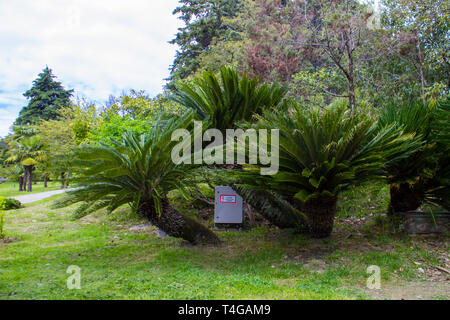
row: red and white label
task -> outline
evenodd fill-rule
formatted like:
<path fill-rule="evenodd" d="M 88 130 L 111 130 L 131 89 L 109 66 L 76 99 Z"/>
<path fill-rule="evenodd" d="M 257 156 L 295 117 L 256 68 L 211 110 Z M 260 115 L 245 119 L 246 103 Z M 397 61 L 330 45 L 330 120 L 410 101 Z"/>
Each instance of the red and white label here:
<path fill-rule="evenodd" d="M 223 204 L 236 204 L 237 200 L 236 199 L 236 195 L 220 195 L 220 203 Z"/>

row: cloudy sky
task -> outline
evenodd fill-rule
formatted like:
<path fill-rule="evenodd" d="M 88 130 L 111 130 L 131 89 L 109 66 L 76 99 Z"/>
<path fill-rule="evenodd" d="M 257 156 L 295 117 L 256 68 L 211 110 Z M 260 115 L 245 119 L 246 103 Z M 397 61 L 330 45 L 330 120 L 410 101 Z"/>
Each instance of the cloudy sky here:
<path fill-rule="evenodd" d="M 124 90 L 132 88 L 146 91 L 152 96 L 162 91 L 164 80 L 169 74 L 168 68 L 173 61 L 176 47 L 167 43 L 173 37 L 182 22 L 172 15 L 172 11 L 179 4 L 177 0 L 35 0 L 0 0 L 0 137 L 5 136 L 20 110 L 27 102 L 22 94 L 31 86 L 32 82 L 46 65 L 53 69 L 54 73 L 66 88 L 75 88 L 75 95 L 84 96 L 101 104 L 112 94 L 117 96 Z"/>

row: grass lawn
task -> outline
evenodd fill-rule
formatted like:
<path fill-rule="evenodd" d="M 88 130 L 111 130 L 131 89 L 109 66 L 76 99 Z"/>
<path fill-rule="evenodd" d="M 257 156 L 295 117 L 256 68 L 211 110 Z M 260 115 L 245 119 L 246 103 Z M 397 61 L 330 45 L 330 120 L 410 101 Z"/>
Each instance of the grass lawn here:
<path fill-rule="evenodd" d="M 57 181 L 48 182 L 48 188 L 44 188 L 44 183 L 40 181 L 35 185 L 34 183 L 32 186 L 32 190 L 34 190 L 30 193 L 26 192 L 19 192 L 18 189 L 18 182 L 9 181 L 4 183 L 0 184 L 0 196 L 9 197 L 10 197 L 35 193 L 50 191 L 59 189 L 61 184 Z"/>
<path fill-rule="evenodd" d="M 340 216 L 331 239 L 313 240 L 304 235 L 294 235 L 287 231 L 259 227 L 248 231 L 216 231 L 224 243 L 219 247 L 195 247 L 176 239 L 157 237 L 155 229 L 130 213 L 127 208 L 108 216 L 100 213 L 77 220 L 71 220 L 72 208 L 51 210 L 50 205 L 55 197 L 27 205 L 22 209 L 11 212 L 6 216 L 7 241 L 0 242 L 0 299 L 373 299 L 397 298 L 395 291 L 403 298 L 421 296 L 431 299 L 449 299 L 450 288 L 447 274 L 438 272 L 436 266 L 449 268 L 448 236 L 432 237 L 415 237 L 393 232 L 381 215 L 349 217 L 343 212 L 351 209 L 351 204 L 340 203 Z M 66 288 L 67 268 L 72 265 L 81 267 L 81 290 L 70 290 Z M 377 265 L 381 270 L 381 290 L 366 289 L 367 267 Z M 356 198 L 357 190 L 347 194 L 349 202 Z"/>

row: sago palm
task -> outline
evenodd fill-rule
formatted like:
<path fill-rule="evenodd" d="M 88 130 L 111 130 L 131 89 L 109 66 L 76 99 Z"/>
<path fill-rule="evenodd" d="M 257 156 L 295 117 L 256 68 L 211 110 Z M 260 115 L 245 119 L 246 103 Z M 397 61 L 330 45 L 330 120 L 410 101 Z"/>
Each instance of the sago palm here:
<path fill-rule="evenodd" d="M 383 110 L 380 116 L 379 127 L 395 125 L 407 132 L 415 135 L 415 139 L 423 145 L 418 149 L 399 161 L 389 161 L 385 167 L 387 180 L 390 185 L 390 196 L 389 213 L 406 212 L 417 209 L 427 197 L 426 194 L 438 193 L 447 190 L 445 179 L 446 174 L 448 178 L 449 147 L 448 142 L 448 125 L 449 113 L 448 99 L 435 104 L 423 103 L 422 100 L 410 101 L 400 104 L 392 103 Z M 435 202 L 440 202 L 438 196 Z"/>
<path fill-rule="evenodd" d="M 195 112 L 197 119 L 205 121 L 205 126 L 223 131 L 227 129 L 234 129 L 237 121 L 249 120 L 255 114 L 259 113 L 266 108 L 271 108 L 277 106 L 283 99 L 286 93 L 286 89 L 276 84 L 269 85 L 267 84 L 259 84 L 258 78 L 250 78 L 247 73 L 240 76 L 237 70 L 231 67 L 221 67 L 218 77 L 212 72 L 205 72 L 200 76 L 194 79 L 193 84 L 189 83 L 182 83 L 172 98 L 172 99 Z"/>
<path fill-rule="evenodd" d="M 337 104 L 325 110 L 305 110 L 300 105 L 293 103 L 286 110 L 265 112 L 254 127 L 258 129 L 280 129 L 279 146 L 279 172 L 272 176 L 260 176 L 258 166 L 251 166 L 237 174 L 242 188 L 253 190 L 271 190 L 283 197 L 296 209 L 297 214 L 303 214 L 313 237 L 328 237 L 332 231 L 338 195 L 341 191 L 351 186 L 372 179 L 381 177 L 386 157 L 405 157 L 405 150 L 412 148 L 412 135 L 404 135 L 401 129 L 390 126 L 378 129 L 375 120 L 362 112 L 351 113 L 345 104 Z"/>
<path fill-rule="evenodd" d="M 212 72 L 206 72 L 194 79 L 193 83 L 185 83 L 181 84 L 172 99 L 189 109 L 194 111 L 197 119 L 203 121 L 203 127 L 218 129 L 225 135 L 227 129 L 235 129 L 239 122 L 251 120 L 252 116 L 259 114 L 264 110 L 278 107 L 286 95 L 286 89 L 278 84 L 259 84 L 258 78 L 250 78 L 246 72 L 241 77 L 234 67 L 221 67 L 218 76 Z M 246 191 L 238 189 L 246 202 L 249 203 L 267 219 L 277 226 L 287 226 L 292 220 L 286 221 L 284 217 L 274 214 L 272 208 L 286 207 L 277 199 L 269 196 L 263 192 Z M 240 165 L 230 165 L 221 166 L 221 168 L 240 168 Z"/>
<path fill-rule="evenodd" d="M 171 206 L 167 197 L 168 192 L 175 189 L 183 190 L 190 178 L 190 171 L 194 168 L 175 164 L 171 158 L 171 151 L 177 142 L 171 141 L 172 132 L 177 129 L 187 128 L 191 125 L 193 118 L 192 113 L 188 113 L 177 119 L 173 119 L 166 122 L 157 122 L 146 134 L 139 136 L 130 132 L 126 133 L 123 137 L 123 141 L 112 141 L 112 146 L 102 144 L 96 145 L 85 145 L 75 152 L 72 163 L 76 170 L 78 184 L 73 191 L 68 192 L 65 198 L 56 205 L 59 207 L 82 202 L 76 212 L 76 216 L 83 216 L 103 208 L 110 212 L 127 203 L 142 216 L 171 236 L 182 238 L 193 243 L 203 243 L 216 244 L 220 240 L 208 228 L 179 212 Z"/>
<path fill-rule="evenodd" d="M 436 144 L 435 147 L 439 155 L 437 163 L 437 167 L 432 182 L 425 191 L 425 198 L 427 201 L 435 203 L 443 207 L 448 211 L 450 210 L 450 95 L 439 101 L 436 107 L 436 112 L 435 121 L 433 121 L 431 137 Z"/>

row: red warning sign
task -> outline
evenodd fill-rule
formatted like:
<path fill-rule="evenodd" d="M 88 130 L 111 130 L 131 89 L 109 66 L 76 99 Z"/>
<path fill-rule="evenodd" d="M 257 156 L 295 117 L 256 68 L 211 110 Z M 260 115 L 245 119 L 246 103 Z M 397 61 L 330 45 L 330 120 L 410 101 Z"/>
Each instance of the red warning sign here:
<path fill-rule="evenodd" d="M 220 203 L 223 204 L 236 204 L 237 200 L 235 199 L 237 199 L 236 195 L 220 195 Z"/>

